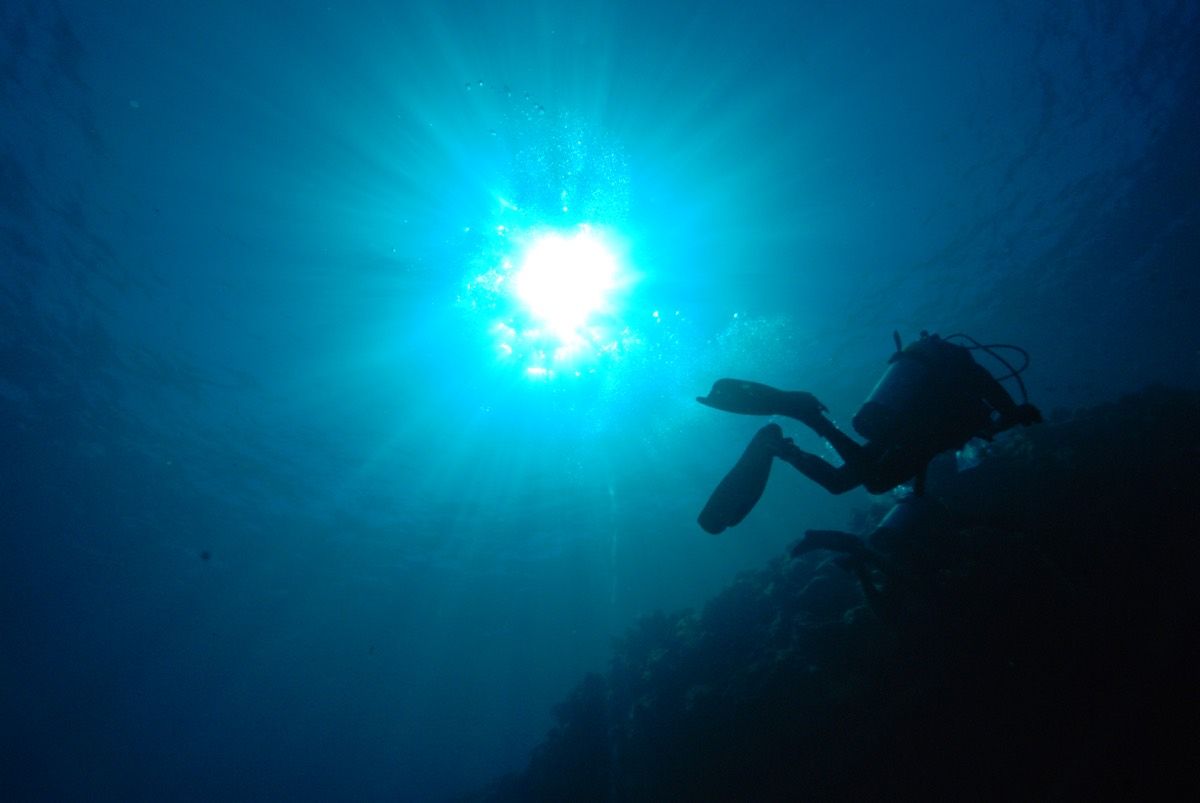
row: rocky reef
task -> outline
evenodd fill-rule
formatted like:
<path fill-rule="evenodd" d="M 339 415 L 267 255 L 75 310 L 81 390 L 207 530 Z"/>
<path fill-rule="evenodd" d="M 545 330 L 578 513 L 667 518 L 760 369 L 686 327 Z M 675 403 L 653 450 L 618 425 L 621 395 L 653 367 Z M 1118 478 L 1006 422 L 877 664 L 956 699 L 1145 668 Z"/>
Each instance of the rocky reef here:
<path fill-rule="evenodd" d="M 616 642 L 609 672 L 587 676 L 555 710 L 557 722 L 522 773 L 499 780 L 472 800 L 759 800 L 895 798 L 1086 799 L 1148 793 L 1200 795 L 1199 591 L 1195 579 L 1200 547 L 1200 394 L 1154 387 L 1114 403 L 1065 414 L 998 439 L 974 468 L 960 472 L 951 458 L 931 466 L 927 495 L 934 513 L 899 531 L 878 527 L 893 499 L 860 513 L 850 527 L 887 560 L 882 566 L 849 567 L 846 556 L 828 552 L 781 556 L 760 570 L 743 574 L 700 611 L 646 616 Z"/>

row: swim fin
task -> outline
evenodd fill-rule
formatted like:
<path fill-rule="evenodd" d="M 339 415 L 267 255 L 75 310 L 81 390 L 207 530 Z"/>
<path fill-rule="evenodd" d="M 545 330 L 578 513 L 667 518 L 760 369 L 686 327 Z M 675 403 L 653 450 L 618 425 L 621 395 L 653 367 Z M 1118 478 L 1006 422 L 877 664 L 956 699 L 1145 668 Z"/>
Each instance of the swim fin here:
<path fill-rule="evenodd" d="M 782 440 L 782 430 L 777 424 L 768 424 L 758 431 L 735 465 L 717 486 L 698 518 L 699 525 L 710 534 L 717 534 L 739 523 L 748 515 L 762 495 L 767 483 L 773 458 L 778 453 Z"/>
<path fill-rule="evenodd" d="M 699 403 L 727 412 L 751 415 L 782 415 L 809 423 L 827 409 L 814 395 L 801 391 L 785 391 L 760 383 L 744 380 L 724 378 L 716 381 L 707 397 L 696 397 Z"/>

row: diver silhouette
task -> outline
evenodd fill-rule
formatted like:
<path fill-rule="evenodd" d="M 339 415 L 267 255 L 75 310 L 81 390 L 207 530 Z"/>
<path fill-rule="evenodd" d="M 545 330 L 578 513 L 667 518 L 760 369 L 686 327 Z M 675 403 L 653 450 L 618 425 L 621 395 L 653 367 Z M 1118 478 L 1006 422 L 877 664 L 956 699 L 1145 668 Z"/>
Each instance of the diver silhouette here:
<path fill-rule="evenodd" d="M 944 338 L 922 331 L 920 339 L 903 348 L 898 333 L 894 334 L 896 348 L 882 377 L 852 421 L 853 428 L 868 442 L 859 445 L 822 414 L 828 409 L 810 392 L 781 390 L 759 383 L 734 379 L 718 379 L 707 397 L 697 397 L 699 403 L 727 412 L 751 415 L 780 415 L 799 420 L 828 442 L 844 462 L 839 468 L 799 448 L 772 422 L 758 431 L 738 461 L 713 492 L 698 519 L 703 530 L 716 534 L 743 521 L 763 494 L 774 457 L 783 460 L 835 495 L 862 486 L 873 495 L 883 493 L 912 480 L 915 495 L 923 495 L 926 467 L 941 452 L 960 448 L 973 438 L 988 439 L 1011 427 L 1041 422 L 1039 410 L 1029 403 L 1020 374 L 1028 365 L 1028 354 L 1018 347 L 999 344 L 984 345 L 961 333 Z M 1005 365 L 1010 373 L 997 378 L 974 360 L 972 351 L 981 349 Z M 1020 368 L 1013 368 L 995 349 L 1019 351 L 1026 360 Z M 1025 401 L 1019 405 L 999 382 L 1015 378 Z M 951 342 L 957 338 L 969 342 L 969 347 Z"/>

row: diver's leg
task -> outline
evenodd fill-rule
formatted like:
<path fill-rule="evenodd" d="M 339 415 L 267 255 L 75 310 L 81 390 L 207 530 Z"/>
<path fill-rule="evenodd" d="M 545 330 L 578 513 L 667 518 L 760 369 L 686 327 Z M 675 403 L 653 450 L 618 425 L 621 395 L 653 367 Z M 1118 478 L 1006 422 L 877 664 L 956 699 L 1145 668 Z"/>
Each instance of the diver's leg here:
<path fill-rule="evenodd" d="M 783 441 L 783 446 L 778 454 L 780 458 L 833 494 L 842 494 L 856 487 L 862 483 L 861 475 L 857 467 L 848 461 L 842 467 L 836 467 L 819 457 L 799 449 L 790 441 Z"/>
<path fill-rule="evenodd" d="M 870 463 L 870 458 L 864 446 L 856 442 L 843 432 L 834 424 L 821 414 L 804 421 L 814 432 L 829 443 L 846 464 L 855 466 L 855 472 L 862 475 L 866 466 Z"/>

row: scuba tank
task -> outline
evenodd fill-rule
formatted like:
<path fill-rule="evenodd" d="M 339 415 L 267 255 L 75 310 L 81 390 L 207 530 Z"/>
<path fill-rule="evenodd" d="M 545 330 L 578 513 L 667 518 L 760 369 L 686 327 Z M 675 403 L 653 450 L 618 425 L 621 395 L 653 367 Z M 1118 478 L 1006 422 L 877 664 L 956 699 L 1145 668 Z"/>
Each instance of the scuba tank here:
<path fill-rule="evenodd" d="M 963 397 L 963 389 L 974 387 L 973 373 L 979 369 L 966 347 L 951 343 L 935 334 L 922 333 L 920 339 L 901 349 L 898 333 L 894 335 L 897 349 L 890 359 L 888 368 L 877 383 L 852 421 L 854 430 L 870 441 L 893 441 L 916 425 L 925 425 L 971 401 Z"/>

